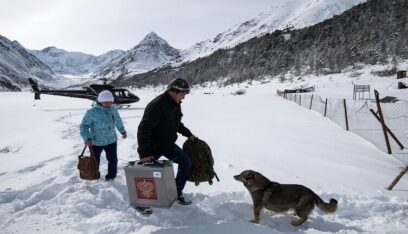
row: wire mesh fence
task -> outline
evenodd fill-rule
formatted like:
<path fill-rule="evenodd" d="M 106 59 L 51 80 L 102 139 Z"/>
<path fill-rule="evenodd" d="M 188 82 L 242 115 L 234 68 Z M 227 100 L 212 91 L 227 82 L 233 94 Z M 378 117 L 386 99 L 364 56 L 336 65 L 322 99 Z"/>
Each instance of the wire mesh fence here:
<path fill-rule="evenodd" d="M 406 147 L 408 146 L 408 101 L 399 101 L 394 103 L 381 103 L 381 107 L 385 123 L 385 124 L 389 130 L 390 135 L 390 142 L 392 154 L 400 160 L 407 162 L 408 155 L 408 151 Z"/>
<path fill-rule="evenodd" d="M 374 114 L 371 110 L 375 111 L 376 107 L 375 103 L 369 101 L 361 102 L 347 101 L 347 117 L 349 121 L 349 130 L 364 138 L 374 144 L 378 148 L 387 153 L 387 150 L 383 132 L 381 122 L 376 118 Z"/>
<path fill-rule="evenodd" d="M 327 117 L 337 124 L 345 129 L 347 128 L 346 123 L 344 105 L 343 100 L 329 100 L 327 104 L 327 112 L 326 117 Z"/>
<path fill-rule="evenodd" d="M 370 142 L 383 151 L 391 154 L 398 159 L 408 165 L 408 101 L 399 101 L 392 103 L 381 103 L 378 97 L 376 100 L 357 101 L 341 99 L 327 99 L 317 95 L 293 93 L 286 93 L 278 91 L 278 95 L 288 100 L 295 102 L 301 106 L 315 111 L 328 118 L 343 128 L 357 134 Z"/>

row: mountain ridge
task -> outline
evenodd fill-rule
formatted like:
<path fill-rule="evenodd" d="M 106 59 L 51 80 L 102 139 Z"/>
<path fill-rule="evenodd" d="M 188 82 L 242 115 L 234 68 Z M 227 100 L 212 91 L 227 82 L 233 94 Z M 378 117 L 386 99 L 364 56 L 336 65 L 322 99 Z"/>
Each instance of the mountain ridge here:
<path fill-rule="evenodd" d="M 219 49 L 209 56 L 185 63 L 175 67 L 169 65 L 143 74 L 139 74 L 127 79 L 119 79 L 114 83 L 119 84 L 124 81 L 128 85 L 132 83 L 137 86 L 152 85 L 161 85 L 174 78 L 181 77 L 186 79 L 193 84 L 223 80 L 226 84 L 267 77 L 275 77 L 289 73 L 294 75 L 311 74 L 323 74 L 338 73 L 347 68 L 364 64 L 386 63 L 390 60 L 408 59 L 408 49 L 404 44 L 404 38 L 408 38 L 408 16 L 404 13 L 408 8 L 408 1 L 394 0 L 387 1 L 379 0 L 370 0 L 354 7 L 340 15 L 333 17 L 315 25 L 300 29 L 277 30 L 262 36 L 253 38 L 230 49 Z"/>
<path fill-rule="evenodd" d="M 41 81 L 55 84 L 58 77 L 52 70 L 35 56 L 30 53 L 17 41 L 12 41 L 5 37 L 0 35 L 0 90 L 7 91 L 21 91 L 21 87 L 28 85 L 28 78 L 32 78 Z"/>

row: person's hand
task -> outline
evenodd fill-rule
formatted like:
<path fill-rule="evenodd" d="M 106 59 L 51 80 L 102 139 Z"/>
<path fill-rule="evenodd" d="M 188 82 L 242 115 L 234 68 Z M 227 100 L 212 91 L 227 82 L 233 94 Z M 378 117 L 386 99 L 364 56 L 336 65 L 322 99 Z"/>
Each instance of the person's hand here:
<path fill-rule="evenodd" d="M 194 141 L 198 139 L 198 136 L 197 138 L 194 134 L 190 136 L 189 139 L 194 142 Z"/>
<path fill-rule="evenodd" d="M 125 139 L 127 138 L 127 133 L 123 133 L 125 134 L 122 134 L 122 138 Z"/>
<path fill-rule="evenodd" d="M 147 156 L 149 157 L 142 158 L 140 161 L 143 163 L 148 163 L 153 161 L 154 159 L 154 157 L 152 156 Z"/>
<path fill-rule="evenodd" d="M 86 140 L 85 143 L 86 146 L 91 147 L 92 145 L 92 140 Z"/>

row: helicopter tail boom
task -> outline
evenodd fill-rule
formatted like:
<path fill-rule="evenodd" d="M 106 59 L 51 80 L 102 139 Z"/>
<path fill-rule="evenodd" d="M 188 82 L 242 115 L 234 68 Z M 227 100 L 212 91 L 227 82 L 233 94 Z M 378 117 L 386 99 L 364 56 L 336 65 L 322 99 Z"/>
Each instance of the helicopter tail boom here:
<path fill-rule="evenodd" d="M 41 92 L 38 86 L 37 82 L 30 78 L 28 79 L 33 90 L 34 94 L 34 99 L 39 101 Z"/>

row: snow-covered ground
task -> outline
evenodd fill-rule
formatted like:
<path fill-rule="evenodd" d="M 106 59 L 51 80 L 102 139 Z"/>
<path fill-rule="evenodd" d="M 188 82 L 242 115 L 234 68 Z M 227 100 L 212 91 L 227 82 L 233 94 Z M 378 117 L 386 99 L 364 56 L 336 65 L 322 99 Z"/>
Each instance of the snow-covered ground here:
<path fill-rule="evenodd" d="M 0 130 L 0 233 L 289 233 L 293 232 L 308 233 L 334 232 L 343 233 L 408 233 L 408 176 L 404 177 L 392 192 L 385 189 L 404 166 L 400 161 L 387 155 L 365 140 L 355 134 L 344 130 L 334 123 L 318 114 L 276 96 L 276 89 L 289 86 L 275 81 L 236 85 L 224 88 L 208 87 L 193 90 L 183 103 L 184 122 L 195 134 L 210 143 L 215 159 L 215 168 L 221 180 L 213 185 L 203 184 L 197 187 L 188 182 L 185 191 L 187 197 L 192 199 L 193 205 L 187 207 L 176 204 L 170 209 L 154 209 L 153 215 L 147 218 L 138 214 L 128 204 L 128 196 L 123 168 L 127 160 L 138 160 L 136 131 L 146 104 L 162 90 L 152 89 L 134 90 L 141 100 L 130 108 L 119 110 L 130 137 L 119 141 L 119 174 L 114 182 L 80 180 L 76 169 L 77 157 L 83 146 L 79 133 L 79 124 L 85 112 L 90 107 L 91 101 L 43 95 L 41 101 L 33 101 L 33 93 L 0 93 L 1 121 Z M 339 207 L 336 213 L 326 216 L 316 209 L 307 223 L 297 228 L 290 225 L 293 216 L 264 211 L 261 216 L 261 225 L 256 225 L 249 222 L 253 217 L 251 198 L 246 189 L 231 177 L 246 169 L 251 169 L 261 172 L 273 181 L 302 184 L 311 188 L 325 200 L 332 198 L 339 200 Z M 326 82 L 313 81 L 319 93 L 338 97 L 352 94 L 346 72 L 342 77 L 320 77 Z M 373 84 L 392 94 L 401 91 L 389 89 L 378 79 L 362 75 L 361 79 L 372 79 Z M 239 89 L 245 89 L 246 93 L 242 95 L 231 95 Z M 304 85 L 312 83 L 307 76 L 304 81 L 294 85 Z M 106 160 L 102 160 L 102 176 L 106 171 Z M 182 144 L 185 139 L 180 137 L 177 144 Z"/>
<path fill-rule="evenodd" d="M 278 85 L 279 89 L 294 88 L 314 86 L 317 88 L 315 93 L 325 98 L 334 99 L 344 99 L 353 100 L 353 85 L 370 85 L 371 89 L 370 97 L 374 100 L 374 89 L 378 90 L 380 94 L 380 98 L 387 96 L 397 97 L 399 99 L 408 101 L 408 89 L 398 89 L 398 82 L 408 83 L 408 78 L 397 80 L 395 75 L 382 77 L 372 74 L 374 73 L 392 69 L 393 66 L 389 64 L 383 65 L 361 65 L 361 68 L 357 69 L 350 69 L 337 74 L 321 75 L 317 77 L 315 75 L 295 76 L 287 74 L 285 77 L 286 81 Z M 397 67 L 397 70 L 408 70 L 408 61 L 400 61 Z M 367 92 L 364 98 L 368 98 Z"/>

